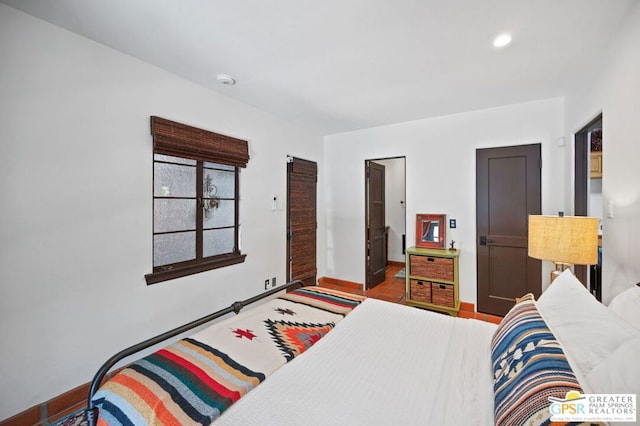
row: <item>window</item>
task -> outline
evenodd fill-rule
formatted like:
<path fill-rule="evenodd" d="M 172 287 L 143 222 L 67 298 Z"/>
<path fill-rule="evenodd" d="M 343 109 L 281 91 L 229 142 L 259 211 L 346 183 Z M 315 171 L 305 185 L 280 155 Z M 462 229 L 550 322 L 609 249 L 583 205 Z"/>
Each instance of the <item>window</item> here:
<path fill-rule="evenodd" d="M 153 272 L 145 276 L 147 285 L 242 262 L 246 256 L 239 251 L 239 167 L 245 167 L 248 160 L 247 142 L 237 139 L 173 122 L 157 117 L 151 117 L 152 133 L 154 137 L 153 220 Z"/>

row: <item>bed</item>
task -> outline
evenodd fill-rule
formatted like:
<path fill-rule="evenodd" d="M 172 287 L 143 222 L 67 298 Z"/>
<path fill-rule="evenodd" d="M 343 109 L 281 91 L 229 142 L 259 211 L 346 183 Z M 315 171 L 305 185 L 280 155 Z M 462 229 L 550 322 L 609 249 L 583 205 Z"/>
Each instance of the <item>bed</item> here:
<path fill-rule="evenodd" d="M 91 398 L 99 410 L 98 424 L 200 424 L 215 420 L 215 425 L 370 425 L 408 424 L 432 425 L 549 424 L 553 401 L 566 401 L 568 395 L 601 394 L 640 394 L 640 369 L 634 359 L 640 351 L 640 330 L 595 300 L 570 272 L 564 272 L 537 301 L 530 295 L 519 300 L 500 325 L 453 317 L 373 299 L 365 299 L 325 289 L 305 288 L 219 323 L 190 337 L 231 353 L 237 364 L 263 376 L 249 380 L 244 392 L 209 418 L 159 418 L 159 405 L 167 407 L 176 401 L 150 402 L 156 407 L 140 409 L 124 421 L 111 415 L 104 402 L 120 404 L 127 399 L 127 390 L 119 392 L 111 379 Z M 269 331 L 269 324 L 282 314 L 277 309 L 301 310 L 301 304 L 287 299 L 294 297 L 326 299 L 344 307 L 338 312 L 326 311 L 326 306 L 304 307 L 310 317 L 296 316 L 297 324 L 331 325 L 292 351 Z M 220 339 L 220 332 L 230 335 L 239 322 L 254 321 L 249 329 L 263 343 L 258 351 L 243 352 L 230 350 L 248 336 Z M 618 419 L 602 411 L 597 420 L 604 421 Z M 626 420 L 636 421 L 635 411 L 628 407 Z M 587 418 L 586 424 L 593 424 L 594 418 Z M 267 326 L 262 332 L 259 323 Z"/>

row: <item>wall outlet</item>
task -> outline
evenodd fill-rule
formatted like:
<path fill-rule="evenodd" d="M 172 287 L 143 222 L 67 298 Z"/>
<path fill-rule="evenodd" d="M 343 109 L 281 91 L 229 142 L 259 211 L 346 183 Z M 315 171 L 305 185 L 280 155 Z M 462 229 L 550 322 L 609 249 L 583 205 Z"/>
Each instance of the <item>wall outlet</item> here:
<path fill-rule="evenodd" d="M 271 286 L 274 287 L 276 286 L 276 277 L 273 277 L 271 280 Z"/>
<path fill-rule="evenodd" d="M 267 290 L 269 289 L 269 284 L 270 280 L 269 279 L 265 279 L 264 285 L 264 289 Z"/>
<path fill-rule="evenodd" d="M 449 228 L 454 229 L 456 228 L 457 224 L 457 223 L 456 219 L 449 219 Z"/>

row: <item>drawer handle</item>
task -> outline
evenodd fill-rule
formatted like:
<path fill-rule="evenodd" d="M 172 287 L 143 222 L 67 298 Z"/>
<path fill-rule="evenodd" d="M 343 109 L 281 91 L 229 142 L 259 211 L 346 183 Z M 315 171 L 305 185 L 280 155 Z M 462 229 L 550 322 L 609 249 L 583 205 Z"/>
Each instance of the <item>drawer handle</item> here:
<path fill-rule="evenodd" d="M 436 259 L 432 257 L 428 257 L 427 260 L 430 262 L 434 262 L 435 260 Z"/>
<path fill-rule="evenodd" d="M 442 284 L 441 285 L 440 283 L 439 288 L 443 290 L 447 288 L 447 286 Z"/>
<path fill-rule="evenodd" d="M 417 285 L 422 286 L 425 284 L 421 281 L 419 281 L 418 280 Z"/>

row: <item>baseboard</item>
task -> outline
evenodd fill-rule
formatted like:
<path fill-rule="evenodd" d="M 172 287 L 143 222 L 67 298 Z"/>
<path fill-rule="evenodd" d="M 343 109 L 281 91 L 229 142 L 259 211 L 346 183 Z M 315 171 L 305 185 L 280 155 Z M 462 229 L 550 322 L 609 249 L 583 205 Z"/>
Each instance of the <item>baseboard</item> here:
<path fill-rule="evenodd" d="M 0 422 L 0 426 L 34 426 L 47 425 L 53 423 L 78 410 L 86 406 L 89 388 L 89 382 L 55 397 L 50 400 L 34 406 L 5 420 Z"/>
<path fill-rule="evenodd" d="M 471 318 L 493 323 L 498 325 L 502 321 L 503 317 L 483 313 L 479 312 L 476 312 L 474 304 L 462 301 L 460 303 L 460 309 L 457 315 L 462 318 Z"/>
<path fill-rule="evenodd" d="M 42 426 L 57 422 L 66 416 L 87 406 L 87 400 L 89 392 L 90 382 L 78 386 L 51 399 L 40 404 L 34 406 L 0 422 L 0 426 Z M 125 367 L 121 367 L 107 374 L 102 383 L 103 383 Z"/>
<path fill-rule="evenodd" d="M 475 312 L 475 307 L 473 303 L 470 303 L 462 301 L 460 303 L 460 310 L 463 311 L 471 312 Z"/>
<path fill-rule="evenodd" d="M 350 288 L 360 290 L 364 289 L 364 285 L 361 283 L 353 282 L 334 278 L 328 277 L 320 277 L 317 282 L 321 285 L 325 284 L 336 285 Z"/>
<path fill-rule="evenodd" d="M 387 266 L 398 266 L 405 267 L 405 262 L 395 261 L 391 261 L 391 260 L 387 262 Z"/>

